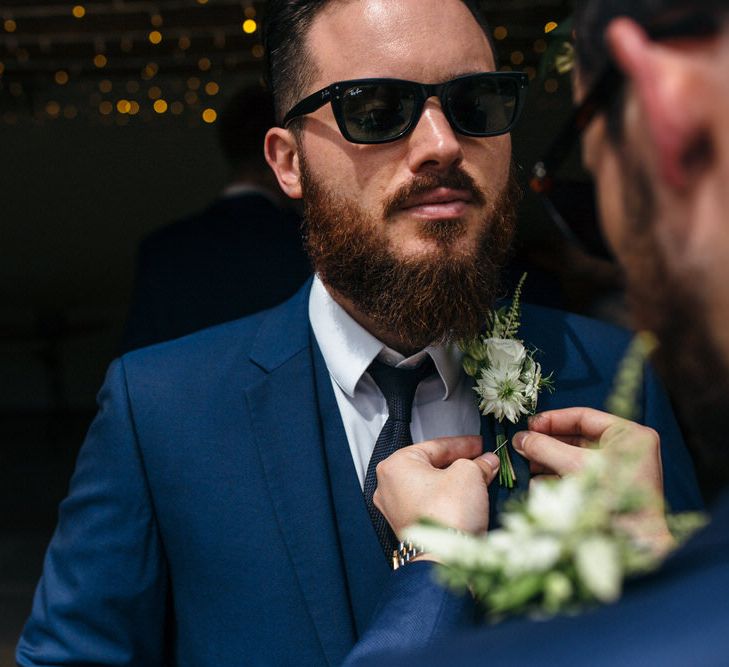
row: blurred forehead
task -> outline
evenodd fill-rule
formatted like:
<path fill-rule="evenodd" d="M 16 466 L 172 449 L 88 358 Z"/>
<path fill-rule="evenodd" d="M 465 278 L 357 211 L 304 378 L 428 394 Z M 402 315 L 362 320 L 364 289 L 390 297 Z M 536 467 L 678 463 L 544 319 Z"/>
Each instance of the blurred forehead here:
<path fill-rule="evenodd" d="M 339 80 L 369 77 L 388 77 L 408 79 L 429 83 L 444 81 L 465 73 L 495 70 L 494 57 L 487 37 L 467 7 L 459 0 L 343 0 L 332 2 L 320 12 L 314 21 L 307 37 L 307 50 L 316 69 L 316 81 L 311 84 L 313 90 Z"/>

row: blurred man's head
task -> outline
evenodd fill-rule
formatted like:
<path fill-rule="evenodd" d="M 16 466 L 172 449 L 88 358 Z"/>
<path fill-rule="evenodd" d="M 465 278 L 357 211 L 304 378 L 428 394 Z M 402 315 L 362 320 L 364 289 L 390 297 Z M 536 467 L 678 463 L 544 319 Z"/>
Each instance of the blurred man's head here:
<path fill-rule="evenodd" d="M 237 91 L 226 103 L 216 124 L 219 143 L 227 162 L 232 180 L 260 182 L 263 177 L 271 182 L 269 170 L 264 157 L 263 146 L 267 131 L 275 124 L 272 94 L 259 84 L 252 84 Z"/>
<path fill-rule="evenodd" d="M 662 344 L 658 362 L 701 451 L 704 460 L 729 481 L 729 448 L 724 443 L 729 417 L 725 407 L 729 386 L 729 229 L 726 223 L 729 204 L 729 35 L 726 0 L 590 0 L 581 5 L 576 24 L 578 62 L 576 84 L 578 100 L 584 97 L 610 62 L 624 75 L 603 113 L 599 114 L 583 134 L 583 151 L 586 164 L 596 178 L 604 233 L 626 270 L 636 325 L 656 331 Z"/>
<path fill-rule="evenodd" d="M 265 150 L 283 190 L 292 198 L 304 198 L 307 245 L 317 272 L 338 301 L 359 321 L 386 342 L 405 351 L 476 332 L 497 291 L 498 273 L 510 242 L 517 191 L 511 171 L 510 129 L 522 98 L 523 80 L 494 76 L 454 83 L 445 91 L 422 93 L 419 87 L 390 81 L 364 82 L 320 92 L 334 83 L 373 78 L 437 84 L 475 73 L 494 72 L 496 64 L 488 29 L 472 3 L 459 0 L 273 0 L 268 7 L 266 44 L 279 127 L 269 132 Z"/>

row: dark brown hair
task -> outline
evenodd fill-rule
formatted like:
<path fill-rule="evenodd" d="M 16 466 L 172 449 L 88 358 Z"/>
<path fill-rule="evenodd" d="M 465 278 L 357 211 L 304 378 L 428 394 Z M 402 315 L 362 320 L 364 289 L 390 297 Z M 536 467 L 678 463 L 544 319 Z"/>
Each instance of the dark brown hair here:
<path fill-rule="evenodd" d="M 306 36 L 316 16 L 326 5 L 338 0 L 269 0 L 264 19 L 264 43 L 268 84 L 273 94 L 277 122 L 281 122 L 286 113 L 304 94 L 316 73 L 310 56 L 305 47 Z M 494 51 L 490 29 L 476 0 L 461 0 L 468 8 L 488 38 Z"/>

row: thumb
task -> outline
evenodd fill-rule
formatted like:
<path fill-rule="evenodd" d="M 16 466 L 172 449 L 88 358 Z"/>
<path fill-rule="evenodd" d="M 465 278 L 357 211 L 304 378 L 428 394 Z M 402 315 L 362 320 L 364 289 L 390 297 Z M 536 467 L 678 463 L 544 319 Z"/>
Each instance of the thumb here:
<path fill-rule="evenodd" d="M 473 460 L 480 468 L 487 486 L 494 480 L 499 470 L 500 464 L 498 456 L 491 452 L 487 452 Z"/>

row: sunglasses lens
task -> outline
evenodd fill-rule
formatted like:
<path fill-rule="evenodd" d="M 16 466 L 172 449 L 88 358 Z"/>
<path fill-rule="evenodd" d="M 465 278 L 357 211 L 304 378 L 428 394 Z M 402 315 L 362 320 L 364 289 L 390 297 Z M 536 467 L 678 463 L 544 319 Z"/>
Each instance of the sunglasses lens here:
<path fill-rule="evenodd" d="M 366 84 L 350 87 L 342 92 L 341 107 L 347 131 L 353 139 L 364 143 L 386 141 L 400 135 L 411 123 L 416 105 L 416 96 L 414 91 L 398 84 Z"/>
<path fill-rule="evenodd" d="M 497 135 L 505 132 L 514 121 L 518 109 L 519 89 L 517 81 L 508 78 L 485 75 L 464 78 L 452 82 L 448 92 L 448 103 L 452 121 L 463 133 L 479 136 Z"/>

